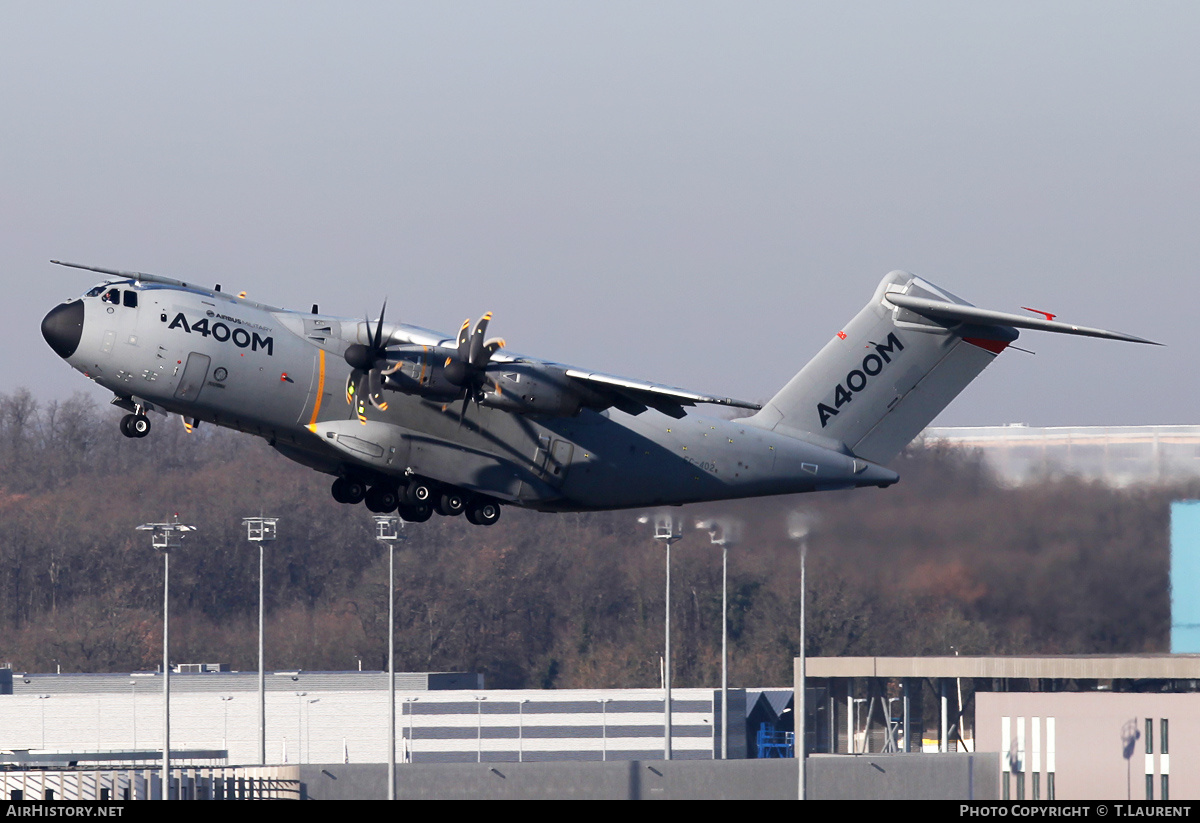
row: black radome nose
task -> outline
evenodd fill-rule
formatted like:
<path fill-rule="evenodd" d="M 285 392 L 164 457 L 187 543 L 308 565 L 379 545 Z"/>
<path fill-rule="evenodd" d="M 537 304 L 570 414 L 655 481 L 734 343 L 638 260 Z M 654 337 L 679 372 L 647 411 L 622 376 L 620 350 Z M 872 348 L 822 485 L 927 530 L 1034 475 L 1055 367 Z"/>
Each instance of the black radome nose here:
<path fill-rule="evenodd" d="M 64 359 L 70 357 L 76 350 L 81 339 L 84 316 L 84 306 L 82 301 L 77 300 L 61 304 L 50 311 L 42 321 L 41 330 L 46 341 L 57 354 Z"/>

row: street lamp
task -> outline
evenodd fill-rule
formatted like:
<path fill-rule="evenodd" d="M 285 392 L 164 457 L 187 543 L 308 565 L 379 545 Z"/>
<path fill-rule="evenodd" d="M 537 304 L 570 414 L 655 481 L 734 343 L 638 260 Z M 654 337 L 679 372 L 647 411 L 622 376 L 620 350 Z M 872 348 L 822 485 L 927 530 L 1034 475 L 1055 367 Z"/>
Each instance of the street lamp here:
<path fill-rule="evenodd" d="M 741 522 L 733 518 L 718 518 L 696 522 L 696 528 L 708 531 L 712 544 L 721 546 L 722 552 L 722 636 L 721 717 L 721 759 L 728 760 L 728 705 L 727 650 L 728 611 L 727 602 L 727 560 L 729 546 L 738 544 L 741 534 Z"/>
<path fill-rule="evenodd" d="M 244 517 L 243 522 L 247 529 L 247 541 L 258 544 L 259 550 L 259 622 L 258 655 L 259 748 L 259 764 L 266 766 L 265 741 L 265 695 L 264 650 L 264 550 L 263 542 L 275 541 L 277 518 L 258 517 Z"/>
<path fill-rule="evenodd" d="M 396 761 L 395 756 L 396 742 L 394 644 L 394 548 L 396 541 L 406 539 L 403 534 L 404 522 L 398 514 L 382 514 L 373 516 L 376 530 L 375 538 L 388 546 L 389 565 L 388 653 L 389 731 L 388 758 L 388 800 L 396 800 Z"/>
<path fill-rule="evenodd" d="M 814 516 L 803 512 L 793 512 L 788 515 L 787 526 L 789 538 L 800 543 L 801 588 L 800 595 L 800 658 L 798 692 L 794 701 L 795 708 L 794 745 L 798 766 L 798 800 L 806 800 L 806 761 L 807 757 L 806 742 L 806 616 L 805 612 L 806 594 L 806 561 L 808 537 L 815 523 Z"/>
<path fill-rule="evenodd" d="M 181 546 L 183 537 L 188 533 L 195 531 L 196 527 L 179 523 L 177 513 L 170 521 L 161 523 L 150 523 L 139 525 L 136 530 L 151 531 L 152 547 L 162 552 L 164 560 L 163 637 L 163 685 L 164 689 L 163 726 L 163 751 L 161 779 L 163 800 L 169 800 L 170 723 L 169 719 L 170 677 L 169 654 L 169 555 L 171 550 Z"/>
<path fill-rule="evenodd" d="M 643 515 L 638 518 L 639 523 L 654 523 L 654 539 L 664 544 L 666 560 L 665 609 L 665 630 L 664 683 L 664 760 L 671 760 L 672 751 L 670 649 L 670 546 L 682 538 L 683 519 L 674 517 L 670 512 L 660 512 L 652 514 Z"/>

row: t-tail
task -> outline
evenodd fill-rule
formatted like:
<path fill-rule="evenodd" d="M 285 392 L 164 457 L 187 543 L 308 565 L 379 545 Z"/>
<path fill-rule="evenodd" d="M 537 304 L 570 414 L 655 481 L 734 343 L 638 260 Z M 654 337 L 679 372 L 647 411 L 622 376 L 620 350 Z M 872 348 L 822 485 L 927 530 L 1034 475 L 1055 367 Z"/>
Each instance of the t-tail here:
<path fill-rule="evenodd" d="M 1054 321 L 1049 313 L 1040 318 L 980 309 L 910 273 L 894 270 L 883 279 L 870 302 L 815 357 L 747 423 L 816 442 L 876 463 L 887 463 L 915 438 L 993 359 L 1018 337 L 1021 328 L 1151 344 L 1152 340 Z"/>

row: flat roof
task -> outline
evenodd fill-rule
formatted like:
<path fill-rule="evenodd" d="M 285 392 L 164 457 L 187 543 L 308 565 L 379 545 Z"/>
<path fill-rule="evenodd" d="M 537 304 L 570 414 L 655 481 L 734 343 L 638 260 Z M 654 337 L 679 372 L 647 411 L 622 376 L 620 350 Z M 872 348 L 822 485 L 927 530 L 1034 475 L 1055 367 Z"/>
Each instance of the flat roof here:
<path fill-rule="evenodd" d="M 1200 654 L 1149 654 L 1145 655 L 1011 656 L 876 657 L 811 657 L 806 659 L 806 674 L 810 677 L 870 677 L 889 678 L 920 677 L 935 678 L 939 677 L 1037 679 L 1129 679 L 1200 680 Z"/>

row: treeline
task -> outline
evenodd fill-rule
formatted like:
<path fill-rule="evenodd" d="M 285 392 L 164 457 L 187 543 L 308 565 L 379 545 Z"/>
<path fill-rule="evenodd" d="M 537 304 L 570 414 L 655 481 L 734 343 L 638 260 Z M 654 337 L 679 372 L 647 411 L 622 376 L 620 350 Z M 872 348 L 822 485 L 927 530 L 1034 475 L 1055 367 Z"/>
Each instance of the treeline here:
<path fill-rule="evenodd" d="M 118 433 L 119 412 L 80 396 L 41 403 L 22 390 L 0 398 L 0 662 L 29 671 L 126 671 L 153 667 L 161 657 L 161 560 L 137 525 L 178 514 L 199 529 L 172 558 L 172 658 L 178 662 L 226 662 L 242 670 L 256 666 L 257 550 L 245 540 L 241 517 L 263 513 L 280 518 L 278 540 L 267 548 L 267 667 L 282 669 L 380 669 L 386 663 L 387 565 L 366 508 L 337 505 L 328 494 L 329 478 L 290 463 L 258 439 L 205 427 L 187 435 L 178 421 L 157 418 L 150 437 L 131 441 Z M 986 471 L 976 454 L 935 447 L 912 447 L 897 464 L 903 482 L 887 490 L 863 490 L 686 507 L 684 515 L 734 514 L 746 522 L 744 541 L 730 553 L 731 677 L 739 685 L 788 684 L 799 640 L 798 547 L 786 538 L 786 514 L 801 508 L 819 520 L 809 548 L 808 653 L 824 655 L 1165 652 L 1168 634 L 1168 512 L 1171 499 L 1200 496 L 1200 486 L 1117 490 L 1069 479 L 1007 489 Z M 508 508 L 497 526 L 479 529 L 456 517 L 409 525 L 397 553 L 397 664 L 405 670 L 482 670 L 490 687 L 650 686 L 659 682 L 664 596 L 663 552 L 633 512 L 554 515 Z M 672 552 L 672 620 L 675 682 L 680 686 L 717 684 L 720 664 L 720 554 L 702 531 L 689 532 Z"/>

